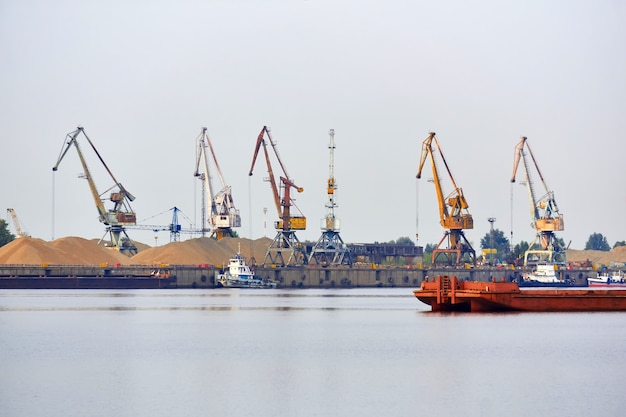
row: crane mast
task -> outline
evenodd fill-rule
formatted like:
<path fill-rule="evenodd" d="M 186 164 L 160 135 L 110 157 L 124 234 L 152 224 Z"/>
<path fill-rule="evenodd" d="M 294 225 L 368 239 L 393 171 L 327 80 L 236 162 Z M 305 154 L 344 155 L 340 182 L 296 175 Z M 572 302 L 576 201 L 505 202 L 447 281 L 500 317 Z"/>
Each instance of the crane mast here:
<path fill-rule="evenodd" d="M 289 177 L 276 147 L 276 142 L 271 138 L 270 129 L 264 125 L 257 138 L 251 166 L 249 172 L 249 176 L 253 176 L 253 169 L 262 146 L 269 176 L 266 180 L 270 183 L 272 194 L 279 220 L 274 223 L 277 233 L 269 247 L 264 260 L 264 265 L 268 260 L 272 264 L 281 266 L 306 264 L 308 262 L 305 249 L 296 236 L 295 230 L 306 230 L 306 218 L 301 213 L 295 216 L 290 213 L 292 205 L 297 209 L 291 196 L 291 188 L 295 189 L 299 194 L 304 189 L 296 185 Z M 266 135 L 283 174 L 279 177 L 280 183 L 276 181 L 274 171 L 272 167 L 267 145 Z M 284 254 L 288 255 L 286 261 Z"/>
<path fill-rule="evenodd" d="M 457 186 L 442 151 L 435 133 L 430 131 L 428 138 L 423 141 L 419 166 L 416 178 L 420 178 L 426 160 L 430 158 L 432 166 L 433 180 L 435 186 L 439 209 L 440 222 L 444 229 L 444 236 L 433 251 L 432 260 L 433 264 L 439 263 L 460 264 L 463 260 L 476 264 L 475 252 L 470 243 L 465 237 L 463 229 L 473 229 L 473 219 L 468 210 L 468 204 L 461 188 Z M 434 153 L 433 142 L 438 152 L 453 186 L 454 190 L 448 195 L 444 193 Z M 446 247 L 442 247 L 443 241 L 447 241 Z M 443 262 L 439 262 L 439 258 L 443 259 Z"/>
<path fill-rule="evenodd" d="M 566 250 L 558 243 L 554 231 L 564 231 L 564 222 L 563 217 L 560 213 L 554 197 L 554 193 L 549 189 L 527 140 L 527 136 L 522 138 L 515 147 L 513 170 L 511 183 L 516 182 L 516 174 L 521 160 L 528 195 L 531 219 L 531 226 L 536 230 L 536 236 L 525 253 L 524 260 L 525 265 L 543 262 L 564 264 L 566 259 Z M 537 199 L 531 174 L 531 160 L 533 165 L 546 193 Z M 540 249 L 533 248 L 539 241 Z M 530 154 L 530 161 L 526 156 Z"/>
<path fill-rule="evenodd" d="M 60 164 L 71 147 L 75 148 L 84 171 L 82 175 L 87 181 L 98 212 L 99 221 L 106 226 L 106 231 L 99 243 L 109 234 L 112 247 L 126 254 L 131 256 L 137 253 L 137 249 L 126 233 L 125 226 L 132 226 L 136 224 L 136 214 L 131 210 L 130 203 L 135 199 L 114 176 L 93 143 L 84 131 L 83 127 L 79 126 L 76 130 L 66 135 L 66 139 L 53 171 L 57 171 Z M 115 184 L 104 193 L 111 191 L 109 200 L 113 203 L 113 208 L 106 210 L 103 199 L 98 191 L 80 146 L 77 140 L 81 132 Z"/>
<path fill-rule="evenodd" d="M 211 229 L 211 237 L 219 240 L 225 237 L 235 237 L 236 234 L 233 228 L 241 226 L 241 219 L 239 211 L 235 207 L 230 186 L 226 185 L 211 142 L 206 127 L 203 127 L 201 132 L 197 139 L 198 146 L 197 150 L 196 167 L 194 176 L 203 181 L 203 199 L 202 230 L 205 231 L 205 220 Z M 213 162 L 222 187 L 217 193 L 214 192 L 211 174 L 209 168 L 209 157 L 207 149 L 210 151 L 211 159 Z M 207 217 L 206 208 L 210 204 L 210 212 Z"/>
<path fill-rule="evenodd" d="M 309 259 L 309 263 L 315 262 L 322 265 L 340 265 L 344 264 L 351 265 L 352 263 L 350 252 L 344 243 L 339 233 L 340 227 L 340 223 L 339 219 L 335 217 L 334 208 L 338 206 L 335 201 L 335 191 L 337 187 L 334 175 L 334 152 L 335 148 L 334 135 L 334 128 L 329 131 L 330 140 L 329 147 L 330 153 L 329 172 L 329 176 L 327 184 L 327 190 L 328 200 L 326 205 L 327 209 L 327 214 L 321 223 L 322 234 L 312 249 Z"/>

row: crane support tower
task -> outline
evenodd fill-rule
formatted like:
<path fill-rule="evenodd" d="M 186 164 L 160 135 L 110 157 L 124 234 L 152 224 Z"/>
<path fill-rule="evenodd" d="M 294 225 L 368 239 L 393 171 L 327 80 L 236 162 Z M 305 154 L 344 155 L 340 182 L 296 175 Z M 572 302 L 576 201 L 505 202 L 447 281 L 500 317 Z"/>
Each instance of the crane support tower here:
<path fill-rule="evenodd" d="M 7 208 L 7 213 L 11 216 L 16 232 L 18 238 L 21 237 L 30 237 L 30 236 L 23 228 L 14 209 L 12 208 Z"/>
<path fill-rule="evenodd" d="M 298 210 L 291 195 L 291 189 L 294 188 L 299 194 L 304 189 L 296 185 L 289 177 L 277 150 L 276 143 L 271 137 L 270 130 L 267 126 L 263 126 L 257 138 L 251 166 L 248 174 L 253 176 L 253 171 L 259 151 L 262 145 L 269 176 L 266 180 L 270 183 L 275 205 L 279 219 L 274 224 L 277 234 L 268 248 L 263 264 L 270 263 L 274 265 L 287 266 L 307 264 L 308 260 L 305 247 L 298 241 L 295 230 L 306 230 L 306 219 Z M 280 184 L 276 181 L 272 167 L 265 137 L 266 135 L 282 171 L 280 178 Z M 292 205 L 298 211 L 300 215 L 292 215 L 291 210 Z"/>
<path fill-rule="evenodd" d="M 101 243 L 106 235 L 109 234 L 111 243 L 111 247 L 127 255 L 131 256 L 137 253 L 137 249 L 135 245 L 127 235 L 125 227 L 136 225 L 136 215 L 132 210 L 130 206 L 130 202 L 134 201 L 135 197 L 125 189 L 123 185 L 116 179 L 106 164 L 90 139 L 84 131 L 83 127 L 79 127 L 75 131 L 68 133 L 57 162 L 53 169 L 56 173 L 61 162 L 69 150 L 72 146 L 76 149 L 82 166 L 84 171 L 83 176 L 88 182 L 99 216 L 99 221 L 105 225 L 106 229 L 105 233 L 98 243 Z M 113 208 L 106 210 L 102 196 L 97 189 L 77 139 L 81 133 L 88 142 L 114 183 L 106 192 L 110 191 L 110 200 L 113 204 Z"/>
<path fill-rule="evenodd" d="M 238 236 L 232 228 L 241 227 L 241 219 L 239 211 L 235 207 L 230 186 L 226 185 L 211 142 L 206 127 L 203 127 L 201 132 L 197 139 L 197 148 L 196 167 L 194 176 L 201 180 L 203 185 L 202 210 L 202 231 L 205 232 L 207 223 L 211 231 L 210 237 L 219 240 L 225 237 L 233 237 Z M 212 177 L 209 168 L 209 157 L 207 153 L 208 148 L 222 187 L 216 194 L 212 183 Z M 210 212 L 207 216 L 207 206 L 210 205 Z"/>
<path fill-rule="evenodd" d="M 330 129 L 329 133 L 330 137 L 329 149 L 330 151 L 329 174 L 327 185 L 327 190 L 328 200 L 326 205 L 327 211 L 326 217 L 322 219 L 321 224 L 322 234 L 314 246 L 309 256 L 309 263 L 315 262 L 323 266 L 334 265 L 352 265 L 352 261 L 350 251 L 343 241 L 339 233 L 340 229 L 340 220 L 335 217 L 334 208 L 338 206 L 335 201 L 335 191 L 337 187 L 334 175 L 334 152 L 335 148 L 334 133 L 334 129 Z"/>
<path fill-rule="evenodd" d="M 435 133 L 430 131 L 428 138 L 423 142 L 419 167 L 416 178 L 421 178 L 422 169 L 427 158 L 430 157 L 432 165 L 433 180 L 435 185 L 439 208 L 440 222 L 444 229 L 444 235 L 432 253 L 432 264 L 442 263 L 458 265 L 462 262 L 476 264 L 475 252 L 462 230 L 473 229 L 473 219 L 468 210 L 468 204 L 461 188 L 457 186 L 442 151 Z M 454 188 L 452 192 L 446 196 L 443 190 L 434 152 L 438 152 Z M 443 241 L 447 241 L 446 247 L 442 247 Z M 436 150 L 432 147 L 434 142 Z"/>
<path fill-rule="evenodd" d="M 549 189 L 539 168 L 538 164 L 530 147 L 527 142 L 527 137 L 523 137 L 515 147 L 513 170 L 511 183 L 515 182 L 519 162 L 522 161 L 525 184 L 527 189 L 530 207 L 531 225 L 537 234 L 524 255 L 524 265 L 532 265 L 540 263 L 566 264 L 566 251 L 556 238 L 555 231 L 564 231 L 564 218 L 560 213 L 554 197 L 554 192 Z M 533 185 L 530 162 L 527 156 L 528 154 L 545 190 L 544 195 L 538 198 Z M 533 248 L 539 243 L 540 249 Z"/>

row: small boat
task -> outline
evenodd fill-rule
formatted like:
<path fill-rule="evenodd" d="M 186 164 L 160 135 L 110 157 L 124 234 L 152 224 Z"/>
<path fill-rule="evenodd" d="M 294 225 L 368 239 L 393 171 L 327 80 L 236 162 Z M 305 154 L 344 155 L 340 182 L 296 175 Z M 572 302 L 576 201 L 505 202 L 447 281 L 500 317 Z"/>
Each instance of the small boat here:
<path fill-rule="evenodd" d="M 562 279 L 558 276 L 557 271 L 558 266 L 556 264 L 548 263 L 540 263 L 542 264 L 537 264 L 534 271 L 523 274 L 519 284 L 520 287 L 539 287 L 546 286 L 551 287 L 570 286 L 574 283 Z"/>
<path fill-rule="evenodd" d="M 610 273 L 606 271 L 599 274 L 595 277 L 588 277 L 587 282 L 589 287 L 626 287 L 626 279 L 623 271 L 614 271 Z"/>
<path fill-rule="evenodd" d="M 238 288 L 276 288 L 277 283 L 272 281 L 267 281 L 260 278 L 257 278 L 252 270 L 247 264 L 244 258 L 239 252 L 231 258 L 227 269 L 222 273 L 217 273 L 215 282 L 217 287 Z"/>
<path fill-rule="evenodd" d="M 541 312 L 580 312 L 603 311 L 626 311 L 626 290 L 620 289 L 559 288 L 521 289 L 516 282 L 480 282 L 460 281 L 454 276 L 440 276 L 431 281 L 427 280 L 421 284 L 420 289 L 414 290 L 414 296 L 423 303 L 430 305 L 432 311 L 456 311 L 479 312 L 514 311 Z"/>

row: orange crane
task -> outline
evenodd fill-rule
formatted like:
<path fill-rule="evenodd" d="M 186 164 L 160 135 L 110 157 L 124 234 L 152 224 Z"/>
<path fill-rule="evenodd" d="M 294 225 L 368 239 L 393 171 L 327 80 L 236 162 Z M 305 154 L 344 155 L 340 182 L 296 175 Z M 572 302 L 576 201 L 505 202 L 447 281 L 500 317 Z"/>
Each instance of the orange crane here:
<path fill-rule="evenodd" d="M 554 197 L 554 192 L 549 190 L 530 147 L 527 142 L 527 137 L 522 137 L 515 149 L 513 169 L 511 183 L 515 182 L 519 162 L 522 160 L 526 187 L 528 192 L 532 224 L 530 225 L 535 229 L 537 234 L 524 255 L 524 265 L 548 262 L 546 263 L 564 264 L 566 259 L 566 250 L 558 243 L 554 231 L 564 231 L 564 218 L 560 213 Z M 537 199 L 530 171 L 531 167 L 527 157 L 528 153 L 545 190 L 545 194 Z M 538 240 L 542 249 L 532 249 Z M 528 150 L 527 154 L 524 149 Z"/>
<path fill-rule="evenodd" d="M 306 218 L 301 214 L 294 216 L 291 212 L 291 206 L 297 208 L 291 195 L 291 188 L 295 189 L 299 194 L 304 189 L 296 185 L 289 177 L 276 147 L 276 142 L 271 138 L 270 129 L 264 125 L 258 136 L 249 173 L 252 177 L 258 154 L 262 145 L 269 176 L 267 180 L 270 184 L 279 219 L 274 225 L 277 233 L 267 252 L 263 264 L 269 259 L 271 264 L 279 266 L 304 264 L 308 263 L 305 249 L 296 236 L 295 230 L 306 230 Z M 275 156 L 281 168 L 280 184 L 277 183 L 271 163 L 267 145 L 266 135 L 269 141 Z M 288 257 L 286 262 L 283 253 L 288 253 Z"/>
<path fill-rule="evenodd" d="M 99 242 L 100 244 L 108 232 L 110 238 L 112 247 L 126 254 L 131 256 L 137 253 L 137 248 L 127 235 L 125 227 L 136 225 L 136 215 L 132 210 L 130 206 L 130 202 L 134 201 L 135 197 L 127 191 L 119 181 L 118 182 L 106 164 L 90 139 L 84 131 L 83 127 L 78 127 L 77 130 L 67 134 L 64 144 L 53 171 L 57 171 L 60 163 L 72 146 L 76 149 L 84 172 L 83 176 L 87 181 L 99 215 L 99 221 L 106 226 L 106 232 Z M 111 191 L 110 200 L 114 206 L 108 210 L 105 207 L 103 199 L 97 189 L 77 139 L 81 133 L 82 133 L 115 184 L 106 191 Z"/>
<path fill-rule="evenodd" d="M 241 220 L 239 212 L 235 207 L 231 192 L 231 188 L 225 182 L 209 137 L 207 132 L 207 128 L 203 127 L 201 133 L 197 138 L 198 146 L 195 171 L 194 176 L 203 181 L 202 230 L 205 231 L 205 220 L 212 229 L 211 236 L 217 240 L 227 237 L 235 237 L 236 234 L 233 228 L 241 226 Z M 209 159 L 207 151 L 207 146 L 210 151 L 212 159 L 222 186 L 220 192 L 214 193 L 213 188 L 212 179 L 209 168 Z M 206 210 L 207 202 L 210 204 L 211 211 L 207 217 Z M 202 162 L 203 168 L 201 173 L 201 164 Z"/>
<path fill-rule="evenodd" d="M 443 238 L 439 242 L 432 255 L 432 264 L 445 263 L 459 265 L 463 260 L 476 264 L 475 252 L 470 243 L 465 237 L 463 230 L 468 229 L 473 229 L 473 219 L 468 210 L 468 204 L 461 188 L 457 186 L 447 163 L 444 157 L 435 133 L 430 131 L 428 138 L 423 142 L 419 167 L 416 178 L 421 178 L 422 169 L 427 158 L 430 157 L 432 165 L 433 179 L 435 185 L 439 207 L 440 221 L 445 230 Z M 440 175 L 438 171 L 433 146 L 433 141 L 443 162 L 454 189 L 449 195 L 445 196 L 442 186 Z M 447 239 L 447 247 L 442 248 L 443 241 Z M 445 262 L 438 262 L 439 257 L 445 258 Z"/>

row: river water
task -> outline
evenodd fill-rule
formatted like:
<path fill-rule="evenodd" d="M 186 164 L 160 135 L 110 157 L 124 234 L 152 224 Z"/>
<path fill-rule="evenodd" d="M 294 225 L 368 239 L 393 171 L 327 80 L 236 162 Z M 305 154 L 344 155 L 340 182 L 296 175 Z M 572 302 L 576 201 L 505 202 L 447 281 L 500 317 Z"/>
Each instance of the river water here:
<path fill-rule="evenodd" d="M 344 416 L 348 417 L 417 416 L 623 416 L 625 411 L 626 313 L 434 313 L 413 297 L 411 289 L 357 288 L 328 290 L 54 290 L 0 290 L 0 417 L 145 416 L 153 417 L 192 416 Z"/>

